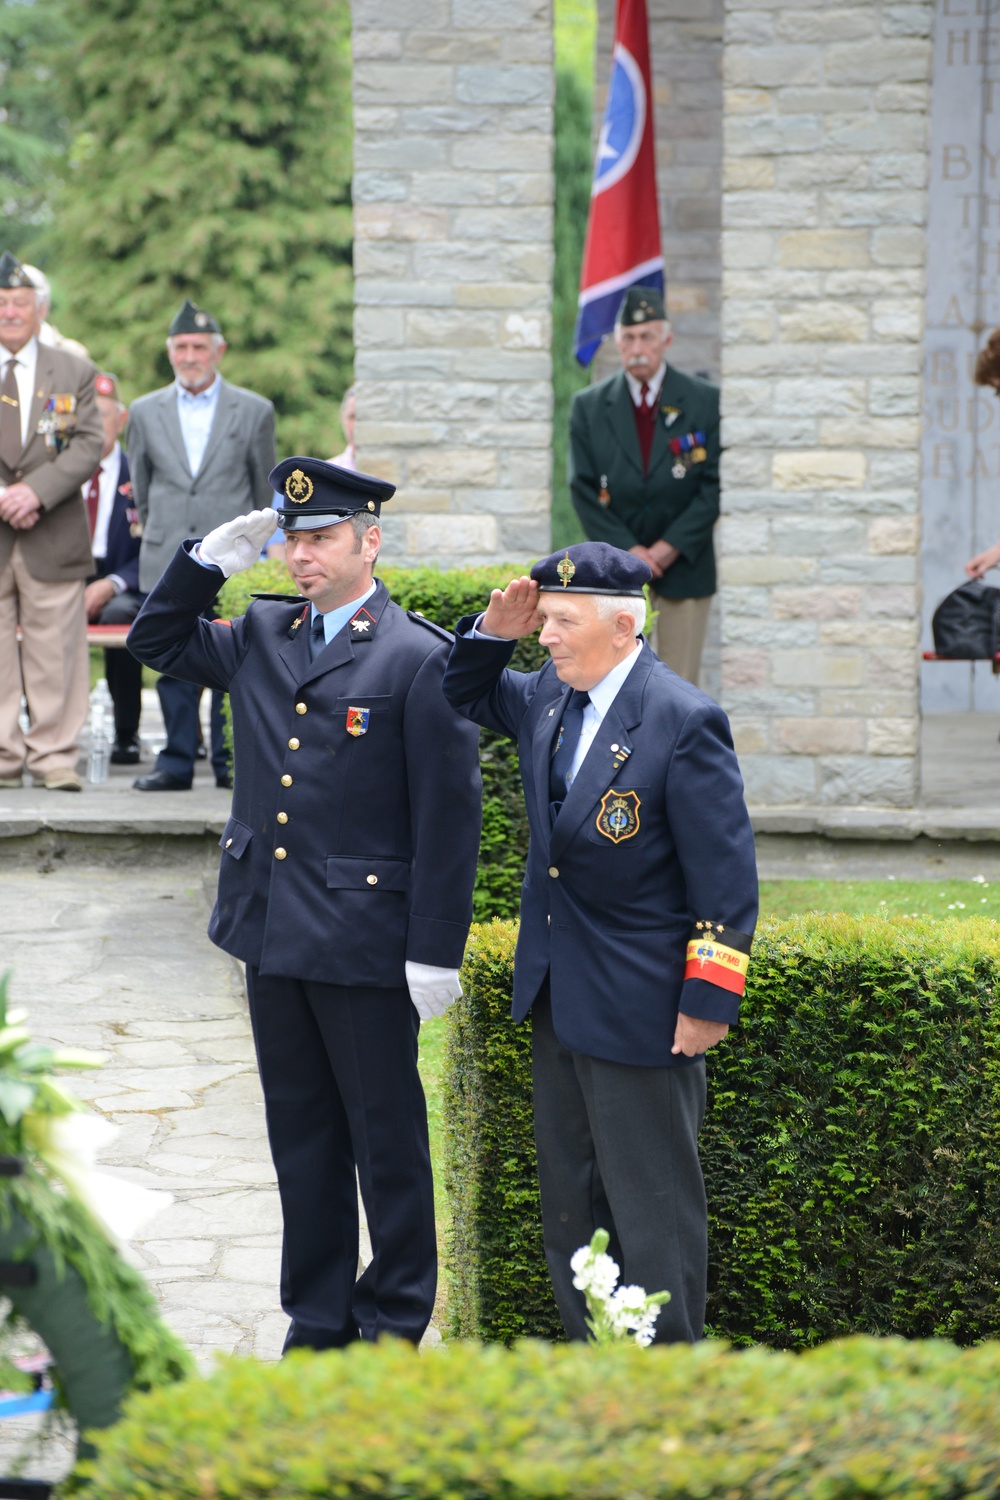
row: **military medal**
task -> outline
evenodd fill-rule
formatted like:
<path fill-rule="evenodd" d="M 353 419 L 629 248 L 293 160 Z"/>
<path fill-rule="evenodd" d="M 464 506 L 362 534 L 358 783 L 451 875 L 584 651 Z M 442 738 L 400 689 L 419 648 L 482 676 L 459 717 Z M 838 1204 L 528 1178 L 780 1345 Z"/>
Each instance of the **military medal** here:
<path fill-rule="evenodd" d="M 602 474 L 600 482 L 600 487 L 597 498 L 599 503 L 606 508 L 610 502 L 610 495 L 607 487 L 608 483 L 607 476 Z"/>
<path fill-rule="evenodd" d="M 46 401 L 36 429 L 37 434 L 42 436 L 46 447 L 59 453 L 67 446 L 76 427 L 77 397 L 70 393 L 62 393 L 49 396 Z"/>
<path fill-rule="evenodd" d="M 669 445 L 670 451 L 676 460 L 671 471 L 675 479 L 682 479 L 694 462 L 704 462 L 707 457 L 707 451 L 704 445 L 706 441 L 706 433 L 698 431 L 671 439 Z"/>
<path fill-rule="evenodd" d="M 369 707 L 358 707 L 352 706 L 347 708 L 346 725 L 347 732 L 354 737 L 364 736 L 368 729 L 370 711 Z"/>
<path fill-rule="evenodd" d="M 602 799 L 596 822 L 597 830 L 612 842 L 616 844 L 632 837 L 638 832 L 640 826 L 639 811 L 642 802 L 634 790 L 619 791 L 611 789 Z"/>

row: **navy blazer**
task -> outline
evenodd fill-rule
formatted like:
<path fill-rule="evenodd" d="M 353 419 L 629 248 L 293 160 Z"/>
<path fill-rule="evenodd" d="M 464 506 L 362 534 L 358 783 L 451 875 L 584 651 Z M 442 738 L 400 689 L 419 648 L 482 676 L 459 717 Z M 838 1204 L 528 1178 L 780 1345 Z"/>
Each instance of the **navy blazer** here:
<path fill-rule="evenodd" d="M 102 559 L 95 559 L 96 576 L 100 578 L 113 574 L 121 578 L 128 592 L 139 592 L 138 575 L 141 530 L 131 490 L 127 455 L 122 450 L 114 500 L 108 527 L 106 556 Z"/>
<path fill-rule="evenodd" d="M 524 1019 L 548 974 L 555 1030 L 562 1044 L 579 1053 L 632 1065 L 679 1066 L 695 1060 L 671 1054 L 678 1009 L 691 1016 L 733 1024 L 738 1016 L 738 997 L 730 990 L 700 977 L 685 978 L 686 951 L 697 921 L 711 921 L 752 937 L 757 915 L 757 883 L 753 835 L 727 718 L 718 705 L 659 661 L 646 644 L 602 722 L 553 825 L 550 818 L 549 763 L 568 691 L 550 662 L 530 675 L 505 668 L 516 643 L 470 638 L 473 616 L 461 620 L 444 679 L 444 693 L 461 714 L 517 742 L 531 838 L 515 962 L 513 1018 Z"/>
<path fill-rule="evenodd" d="M 313 661 L 309 653 L 309 608 L 303 599 L 259 598 L 232 624 L 200 618 L 223 583 L 221 572 L 202 566 L 180 549 L 148 597 L 130 631 L 128 646 L 139 659 L 174 677 L 230 692 L 235 756 L 232 814 L 223 833 L 218 895 L 208 934 L 224 950 L 266 973 L 350 986 L 397 987 L 405 985 L 405 959 L 451 969 L 461 965 L 470 921 L 479 842 L 481 802 L 477 731 L 450 708 L 440 689 L 451 636 L 393 604 L 383 583 Z"/>

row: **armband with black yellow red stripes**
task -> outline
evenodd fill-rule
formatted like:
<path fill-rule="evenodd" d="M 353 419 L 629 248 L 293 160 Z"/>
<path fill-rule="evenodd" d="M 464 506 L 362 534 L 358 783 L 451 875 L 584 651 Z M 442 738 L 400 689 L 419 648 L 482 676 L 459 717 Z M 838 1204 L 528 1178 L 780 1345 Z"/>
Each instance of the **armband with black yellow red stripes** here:
<path fill-rule="evenodd" d="M 684 979 L 702 979 L 739 996 L 744 992 L 752 941 L 752 937 L 731 927 L 709 921 L 697 921 L 687 945 Z"/>

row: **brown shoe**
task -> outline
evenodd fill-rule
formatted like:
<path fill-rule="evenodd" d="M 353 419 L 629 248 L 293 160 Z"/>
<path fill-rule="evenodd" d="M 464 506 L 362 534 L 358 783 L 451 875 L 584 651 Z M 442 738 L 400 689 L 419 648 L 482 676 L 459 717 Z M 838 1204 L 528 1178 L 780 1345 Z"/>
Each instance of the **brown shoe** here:
<path fill-rule="evenodd" d="M 16 789 L 21 788 L 23 783 L 21 773 L 13 776 L 0 776 L 0 790 Z"/>
<path fill-rule="evenodd" d="M 82 792 L 82 780 L 80 776 L 74 769 L 68 768 L 44 773 L 42 779 L 44 787 L 49 790 L 59 790 L 75 792 Z"/>

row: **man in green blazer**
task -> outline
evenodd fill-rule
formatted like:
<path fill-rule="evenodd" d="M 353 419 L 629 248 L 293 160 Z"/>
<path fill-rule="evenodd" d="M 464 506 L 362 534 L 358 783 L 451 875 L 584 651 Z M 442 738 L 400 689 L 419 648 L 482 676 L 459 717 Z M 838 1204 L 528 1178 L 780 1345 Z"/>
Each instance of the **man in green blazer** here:
<path fill-rule="evenodd" d="M 672 335 L 659 291 L 635 286 L 626 292 L 615 324 L 615 341 L 623 366 L 622 372 L 575 394 L 570 419 L 569 480 L 573 504 L 588 537 L 637 554 L 651 567 L 658 611 L 657 648 L 660 657 L 680 675 L 697 684 L 711 598 L 717 586 L 712 530 L 719 513 L 719 389 L 700 379 L 682 374 L 666 362 Z"/>

